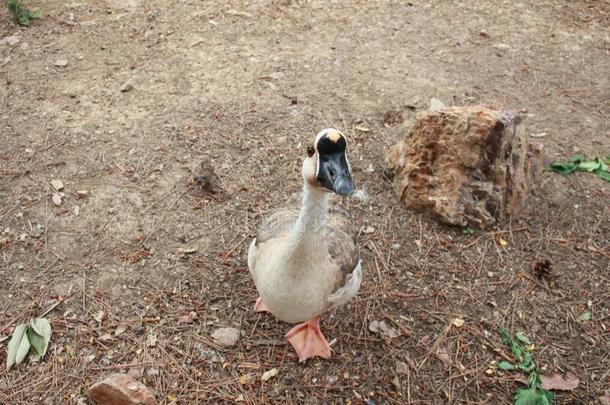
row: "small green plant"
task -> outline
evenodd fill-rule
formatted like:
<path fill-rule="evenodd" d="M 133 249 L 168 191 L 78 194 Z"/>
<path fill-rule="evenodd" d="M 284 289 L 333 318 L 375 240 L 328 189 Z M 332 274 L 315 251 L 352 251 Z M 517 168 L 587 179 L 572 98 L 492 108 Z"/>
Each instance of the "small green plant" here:
<path fill-rule="evenodd" d="M 605 161 L 597 157 L 592 160 L 587 160 L 585 156 L 581 154 L 576 154 L 570 158 L 567 162 L 560 162 L 558 161 L 552 162 L 547 170 L 549 170 L 562 175 L 568 175 L 576 171 L 590 172 L 594 172 L 602 179 L 606 181 L 610 181 L 610 172 L 608 166 L 610 163 L 610 157 Z"/>
<path fill-rule="evenodd" d="M 11 339 L 8 345 L 7 362 L 7 371 L 14 365 L 19 365 L 25 358 L 32 348 L 33 349 L 35 358 L 42 358 L 46 353 L 52 332 L 50 323 L 46 318 L 32 319 L 28 324 L 21 324 L 16 327 L 14 331 Z"/>
<path fill-rule="evenodd" d="M 543 388 L 539 369 L 538 369 L 530 351 L 531 343 L 527 337 L 522 332 L 518 332 L 513 335 L 506 329 L 502 329 L 500 333 L 503 343 L 510 348 L 517 362 L 502 361 L 497 364 L 497 368 L 507 371 L 522 371 L 528 375 L 528 385 L 527 389 L 521 388 L 517 389 L 514 399 L 514 405 L 551 405 L 554 401 L 554 393 Z"/>
<path fill-rule="evenodd" d="M 475 231 L 474 229 L 470 227 L 467 227 L 463 229 L 462 232 L 464 235 L 471 235 L 475 233 Z"/>
<path fill-rule="evenodd" d="M 32 20 L 42 18 L 42 12 L 37 10 L 32 11 L 26 8 L 21 4 L 21 0 L 5 0 L 5 4 L 10 13 L 15 21 L 19 24 L 24 26 L 28 26 Z"/>

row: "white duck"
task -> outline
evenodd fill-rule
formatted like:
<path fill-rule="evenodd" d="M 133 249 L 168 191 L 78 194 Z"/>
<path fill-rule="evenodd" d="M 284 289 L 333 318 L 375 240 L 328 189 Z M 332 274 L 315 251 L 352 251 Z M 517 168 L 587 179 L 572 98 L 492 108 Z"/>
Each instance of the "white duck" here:
<path fill-rule="evenodd" d="M 301 362 L 315 356 L 331 358 L 330 346 L 319 328 L 320 316 L 329 310 L 345 303 L 357 294 L 362 280 L 362 272 L 359 254 L 355 241 L 356 234 L 348 218 L 338 210 L 329 206 L 331 192 L 346 196 L 354 192 L 350 166 L 347 159 L 347 138 L 336 129 L 324 129 L 316 136 L 314 145 L 309 147 L 302 166 L 302 174 L 304 182 L 301 209 L 284 209 L 275 212 L 264 221 L 250 246 L 248 254 L 248 265 L 260 296 L 255 306 L 255 311 L 269 311 L 282 321 L 298 324 L 285 335 L 295 349 Z"/>

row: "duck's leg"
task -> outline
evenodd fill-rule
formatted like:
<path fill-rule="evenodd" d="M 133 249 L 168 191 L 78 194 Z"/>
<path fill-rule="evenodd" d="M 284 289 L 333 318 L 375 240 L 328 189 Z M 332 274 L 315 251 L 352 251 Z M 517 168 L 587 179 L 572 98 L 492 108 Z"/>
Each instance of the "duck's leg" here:
<path fill-rule="evenodd" d="M 261 297 L 259 297 L 256 301 L 254 308 L 255 312 L 270 312 L 267 306 L 263 302 Z"/>
<path fill-rule="evenodd" d="M 291 343 L 298 355 L 300 362 L 304 362 L 311 357 L 318 356 L 327 359 L 331 357 L 330 345 L 320 330 L 319 325 L 320 317 L 318 316 L 306 322 L 297 325 L 290 330 L 286 335 L 287 340 Z"/>

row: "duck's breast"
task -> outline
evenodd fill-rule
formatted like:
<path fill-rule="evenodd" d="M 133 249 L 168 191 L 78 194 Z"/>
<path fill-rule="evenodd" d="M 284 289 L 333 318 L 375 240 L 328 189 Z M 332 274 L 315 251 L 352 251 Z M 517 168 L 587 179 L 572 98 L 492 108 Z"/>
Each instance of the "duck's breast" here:
<path fill-rule="evenodd" d="M 328 298 L 336 282 L 336 272 L 328 270 L 333 266 L 327 254 L 305 254 L 301 252 L 297 254 L 281 253 L 290 251 L 287 247 L 281 246 L 290 242 L 276 240 L 272 247 L 261 243 L 257 248 L 258 256 L 255 266 L 255 281 L 258 292 L 267 306 L 274 315 L 285 322 L 293 323 L 306 321 L 324 313 L 328 307 Z"/>

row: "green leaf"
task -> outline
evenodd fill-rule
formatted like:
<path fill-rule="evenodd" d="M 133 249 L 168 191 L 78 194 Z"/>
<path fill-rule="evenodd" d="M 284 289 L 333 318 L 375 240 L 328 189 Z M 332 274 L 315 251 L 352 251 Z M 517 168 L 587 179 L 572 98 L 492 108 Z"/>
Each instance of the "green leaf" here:
<path fill-rule="evenodd" d="M 525 336 L 523 332 L 519 331 L 520 332 L 516 332 L 515 337 L 521 342 L 527 345 L 530 345 L 531 343 L 529 339 Z"/>
<path fill-rule="evenodd" d="M 533 370 L 535 371 L 530 372 L 528 378 L 528 387 L 533 388 L 539 387 L 541 383 L 541 379 L 539 374 L 537 370 Z"/>
<path fill-rule="evenodd" d="M 28 329 L 28 337 L 31 344 L 35 351 L 40 357 L 44 357 L 47 350 L 51 335 L 51 326 L 48 320 L 43 318 L 35 319 L 30 322 L 30 326 Z"/>
<path fill-rule="evenodd" d="M 18 23 L 23 26 L 29 26 L 30 20 L 27 14 L 20 14 L 18 18 Z"/>
<path fill-rule="evenodd" d="M 553 392 L 543 389 L 542 388 L 542 393 L 547 400 L 549 405 L 554 403 L 555 398 L 555 394 Z"/>
<path fill-rule="evenodd" d="M 595 161 L 600 163 L 600 168 L 599 166 L 598 170 L 606 171 L 609 171 L 608 165 L 601 159 L 596 157 L 595 160 Z"/>
<path fill-rule="evenodd" d="M 570 164 L 571 163 L 573 163 L 577 164 L 586 160 L 586 157 L 582 154 L 577 154 L 573 156 L 569 159 Z"/>
<path fill-rule="evenodd" d="M 606 171 L 599 170 L 595 172 L 598 176 L 599 177 L 604 180 L 610 182 L 610 172 Z"/>
<path fill-rule="evenodd" d="M 464 235 L 471 235 L 475 233 L 475 231 L 474 229 L 470 227 L 465 227 L 467 228 L 464 228 L 462 232 L 463 232 Z"/>
<path fill-rule="evenodd" d="M 27 355 L 29 351 L 31 346 L 27 336 L 27 333 L 23 334 L 23 335 L 16 354 L 15 359 L 15 364 L 18 365 L 24 360 Z"/>
<path fill-rule="evenodd" d="M 32 320 L 30 324 L 36 333 L 43 337 L 47 343 L 50 339 L 52 332 L 51 323 L 45 318 L 39 318 Z"/>
<path fill-rule="evenodd" d="M 580 171 L 591 172 L 596 170 L 601 167 L 601 163 L 594 161 L 585 161 L 580 163 L 579 163 L 576 168 Z"/>
<path fill-rule="evenodd" d="M 563 175 L 567 175 L 573 173 L 576 169 L 576 164 L 572 163 L 571 163 L 552 162 L 549 168 L 552 171 L 559 174 Z"/>
<path fill-rule="evenodd" d="M 498 368 L 502 370 L 514 370 L 516 369 L 515 365 L 507 361 L 500 361 L 497 365 Z"/>
<path fill-rule="evenodd" d="M 20 353 L 21 342 L 25 339 L 27 342 L 26 330 L 28 325 L 22 324 L 17 326 L 14 330 L 12 337 L 8 345 L 7 362 L 7 370 L 11 368 L 15 364 L 19 364 L 23 359 L 18 362 L 16 361 L 18 353 Z"/>
<path fill-rule="evenodd" d="M 540 394 L 538 392 L 535 388 L 529 388 L 527 389 L 517 389 L 516 394 L 514 398 L 514 405 L 539 405 Z"/>
<path fill-rule="evenodd" d="M 511 350 L 514 356 L 521 362 L 523 359 L 523 355 L 524 353 L 521 347 L 516 342 L 512 342 L 511 346 Z"/>
<path fill-rule="evenodd" d="M 506 345 L 511 345 L 512 341 L 512 336 L 511 338 L 510 333 L 507 329 L 503 328 L 500 331 L 500 335 L 503 343 Z"/>
<path fill-rule="evenodd" d="M 579 318 L 582 321 L 589 321 L 591 318 L 591 312 L 589 311 L 584 311 Z"/>
<path fill-rule="evenodd" d="M 43 337 L 36 333 L 32 327 L 28 326 L 26 334 L 31 346 L 38 355 L 42 357 L 46 349 Z"/>

